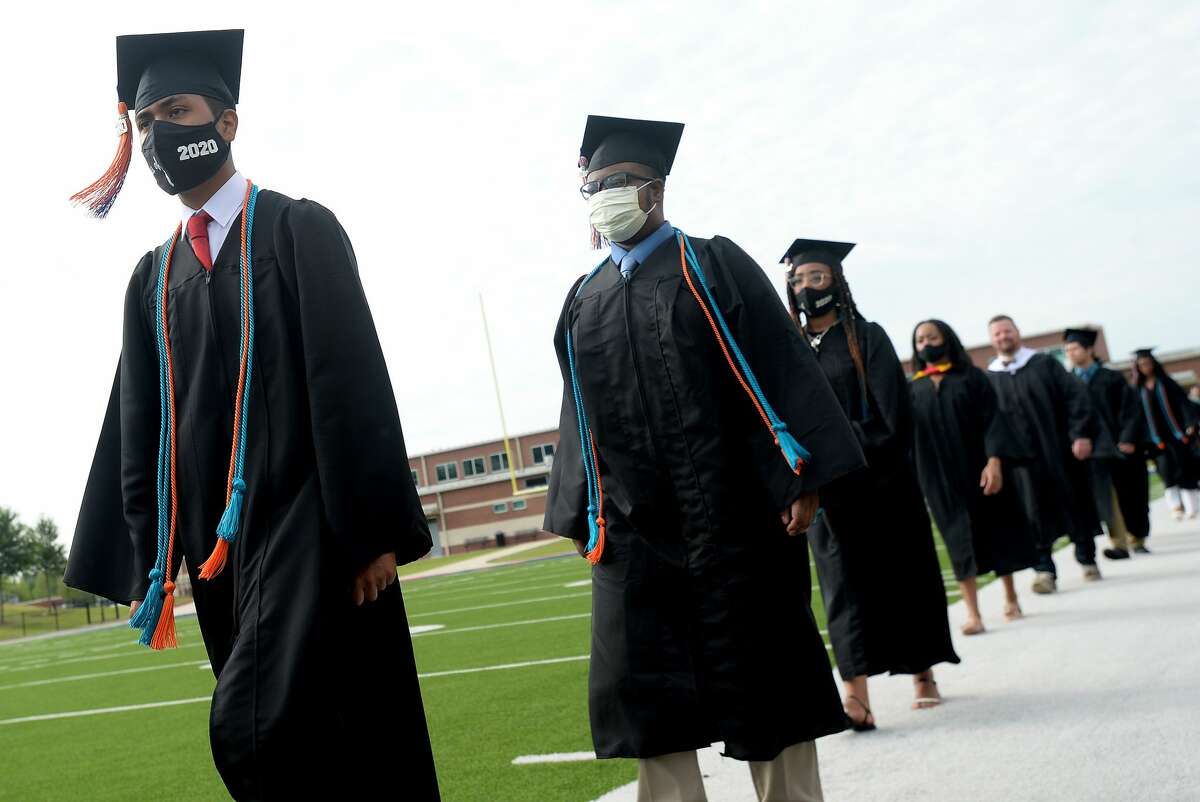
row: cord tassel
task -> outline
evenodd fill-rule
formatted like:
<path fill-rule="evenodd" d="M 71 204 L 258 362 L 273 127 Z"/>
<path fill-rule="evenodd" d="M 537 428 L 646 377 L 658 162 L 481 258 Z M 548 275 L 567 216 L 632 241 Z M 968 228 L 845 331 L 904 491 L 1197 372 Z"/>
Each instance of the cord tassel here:
<path fill-rule="evenodd" d="M 70 197 L 71 202 L 84 207 L 92 217 L 102 219 L 106 217 L 123 187 L 130 166 L 132 149 L 132 134 L 131 125 L 126 104 L 119 101 L 117 125 L 119 139 L 116 153 L 110 165 L 98 179 Z"/>
<path fill-rule="evenodd" d="M 174 611 L 174 583 L 168 580 L 163 587 L 163 598 L 162 609 L 152 636 L 148 645 L 154 650 L 177 647 Z"/>
<path fill-rule="evenodd" d="M 158 623 L 162 609 L 164 597 L 163 571 L 155 567 L 148 573 L 151 583 L 142 602 L 129 620 L 129 627 L 142 631 L 137 641 L 143 645 L 149 646 Z"/>
<path fill-rule="evenodd" d="M 777 442 L 785 458 L 795 474 L 800 475 L 804 466 L 811 460 L 811 454 L 789 432 L 786 424 L 782 422 L 773 427 Z"/>

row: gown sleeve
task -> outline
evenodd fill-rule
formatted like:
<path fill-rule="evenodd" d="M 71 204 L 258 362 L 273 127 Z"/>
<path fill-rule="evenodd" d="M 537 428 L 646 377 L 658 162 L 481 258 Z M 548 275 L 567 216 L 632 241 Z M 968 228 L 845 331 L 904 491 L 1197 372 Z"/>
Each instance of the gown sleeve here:
<path fill-rule="evenodd" d="M 1123 443 L 1140 444 L 1149 439 L 1146 433 L 1142 407 L 1137 390 L 1122 379 L 1118 422 L 1120 429 L 1118 436 L 1118 441 Z"/>
<path fill-rule="evenodd" d="M 1097 428 L 1089 392 L 1083 382 L 1070 374 L 1062 365 L 1052 358 L 1046 358 L 1047 371 L 1052 381 L 1065 401 L 1067 413 L 1067 432 L 1072 441 L 1082 438 L 1095 438 Z"/>
<path fill-rule="evenodd" d="M 999 406 L 997 394 L 991 383 L 983 373 L 976 368 L 968 368 L 968 380 L 971 389 L 970 400 L 971 410 L 979 430 L 983 432 L 986 457 L 1005 460 L 1019 459 L 1022 455 L 1016 436 Z"/>
<path fill-rule="evenodd" d="M 390 550 L 401 564 L 421 558 L 431 547 L 431 537 L 412 478 L 393 389 L 350 241 L 333 214 L 319 204 L 304 200 L 293 203 L 281 213 L 276 232 L 276 252 L 282 265 L 290 262 L 294 271 L 313 442 L 324 513 L 335 541 L 355 571 Z"/>
<path fill-rule="evenodd" d="M 811 492 L 865 465 L 863 454 L 828 380 L 761 268 L 732 241 L 718 236 L 709 243 L 714 263 L 710 280 L 716 301 L 770 404 L 800 445 L 810 452 L 812 458 L 797 477 L 764 424 L 760 435 L 749 438 L 755 468 L 778 510 L 785 509 L 805 492 Z"/>
<path fill-rule="evenodd" d="M 869 413 L 864 420 L 851 422 L 868 462 L 872 462 L 876 454 L 892 456 L 907 449 L 906 439 L 910 437 L 911 409 L 903 368 L 887 333 L 877 323 L 865 322 L 865 346 L 863 355 L 869 402 Z"/>
<path fill-rule="evenodd" d="M 84 494 L 64 578 L 66 585 L 124 604 L 143 597 L 149 584 L 148 574 L 156 557 L 157 455 L 160 416 L 157 350 L 152 341 L 147 291 L 155 258 L 148 252 L 134 272 L 126 291 L 123 318 L 121 355 Z"/>
<path fill-rule="evenodd" d="M 587 520 L 587 484 L 583 465 L 580 432 L 571 380 L 565 333 L 574 297 L 584 277 L 579 277 L 568 294 L 554 334 L 554 344 L 563 381 L 563 389 L 559 428 L 559 441 L 552 466 L 543 525 L 544 531 L 575 540 L 586 542 L 589 536 Z"/>

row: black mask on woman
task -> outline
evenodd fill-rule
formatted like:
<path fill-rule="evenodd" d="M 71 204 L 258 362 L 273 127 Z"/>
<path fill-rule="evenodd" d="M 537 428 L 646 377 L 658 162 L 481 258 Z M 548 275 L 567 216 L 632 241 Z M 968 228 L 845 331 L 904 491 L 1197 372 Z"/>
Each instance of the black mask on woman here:
<path fill-rule="evenodd" d="M 229 145 L 217 131 L 216 121 L 199 125 L 185 125 L 158 120 L 151 124 L 150 131 L 142 145 L 142 151 L 160 188 L 170 196 L 193 189 L 215 175 L 229 157 Z"/>
<path fill-rule="evenodd" d="M 943 362 L 947 352 L 947 347 L 944 343 L 939 345 L 927 345 L 918 351 L 918 357 L 928 365 L 935 365 Z"/>
<path fill-rule="evenodd" d="M 836 292 L 834 288 L 829 288 L 821 290 L 805 287 L 797 293 L 796 298 L 799 309 L 809 318 L 819 317 L 827 313 L 832 309 Z"/>

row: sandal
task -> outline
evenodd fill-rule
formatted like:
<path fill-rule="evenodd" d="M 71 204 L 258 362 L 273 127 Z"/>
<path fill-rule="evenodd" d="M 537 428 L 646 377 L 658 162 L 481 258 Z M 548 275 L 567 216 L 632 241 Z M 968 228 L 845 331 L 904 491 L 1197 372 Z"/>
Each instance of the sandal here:
<path fill-rule="evenodd" d="M 844 714 L 846 718 L 847 725 L 855 732 L 866 732 L 875 730 L 876 726 L 872 711 L 859 699 L 855 696 L 851 695 L 847 697 L 847 701 L 854 700 L 866 713 L 865 717 L 860 721 L 853 719 L 844 709 Z"/>
<path fill-rule="evenodd" d="M 918 696 L 914 701 L 912 705 L 912 709 L 917 710 L 931 709 L 938 706 L 943 702 L 940 696 L 935 697 L 929 696 Z M 932 685 L 936 691 L 937 683 L 934 679 L 921 679 L 913 681 L 915 686 L 924 685 Z"/>

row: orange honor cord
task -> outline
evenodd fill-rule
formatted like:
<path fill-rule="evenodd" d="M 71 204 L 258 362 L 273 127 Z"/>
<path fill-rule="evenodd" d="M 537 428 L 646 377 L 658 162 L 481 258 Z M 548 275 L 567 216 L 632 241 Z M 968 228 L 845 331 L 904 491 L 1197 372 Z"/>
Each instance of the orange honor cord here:
<path fill-rule="evenodd" d="M 604 517 L 604 499 L 603 486 L 600 475 L 597 450 L 594 437 L 589 429 L 588 434 L 598 498 L 598 508 L 595 520 L 598 530 L 598 535 L 595 545 L 586 555 L 587 560 L 593 565 L 598 564 L 602 558 L 606 539 L 606 521 Z"/>

